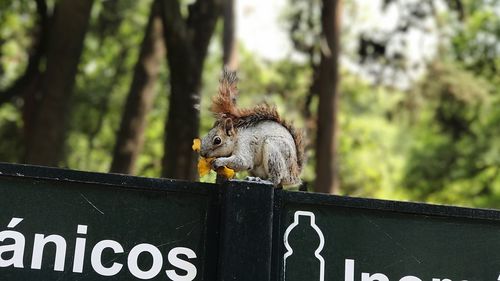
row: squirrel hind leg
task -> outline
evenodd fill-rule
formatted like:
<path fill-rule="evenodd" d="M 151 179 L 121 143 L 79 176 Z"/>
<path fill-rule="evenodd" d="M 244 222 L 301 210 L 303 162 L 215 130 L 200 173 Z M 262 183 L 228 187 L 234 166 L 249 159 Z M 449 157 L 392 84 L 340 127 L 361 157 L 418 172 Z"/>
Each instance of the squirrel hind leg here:
<path fill-rule="evenodd" d="M 287 167 L 285 160 L 280 150 L 276 146 L 269 142 L 265 142 L 263 149 L 263 160 L 264 168 L 267 174 L 268 180 L 272 182 L 276 187 L 281 185 L 284 178 L 286 177 Z"/>

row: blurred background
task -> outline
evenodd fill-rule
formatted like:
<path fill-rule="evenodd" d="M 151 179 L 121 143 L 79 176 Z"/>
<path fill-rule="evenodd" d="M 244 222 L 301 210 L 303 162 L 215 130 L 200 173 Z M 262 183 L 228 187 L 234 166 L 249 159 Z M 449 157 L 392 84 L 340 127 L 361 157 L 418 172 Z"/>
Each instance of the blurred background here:
<path fill-rule="evenodd" d="M 500 1 L 492 0 L 145 0 L 0 0 L 0 161 L 61 167 L 89 171 L 123 173 L 141 176 L 198 180 L 196 169 L 197 155 L 191 151 L 192 139 L 206 133 L 215 121 L 208 110 L 211 97 L 216 94 L 219 76 L 224 65 L 239 72 L 240 106 L 250 106 L 263 101 L 276 104 L 284 117 L 307 132 L 307 165 L 302 174 L 308 190 L 354 196 L 500 208 Z M 212 182 L 216 176 L 212 174 L 200 180 Z"/>

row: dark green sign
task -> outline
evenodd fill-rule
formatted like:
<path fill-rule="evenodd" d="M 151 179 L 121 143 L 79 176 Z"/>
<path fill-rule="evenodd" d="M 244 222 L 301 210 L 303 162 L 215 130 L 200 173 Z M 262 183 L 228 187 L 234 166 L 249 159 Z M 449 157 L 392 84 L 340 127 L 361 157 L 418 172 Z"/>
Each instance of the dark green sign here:
<path fill-rule="evenodd" d="M 193 183 L 163 179 L 140 178 L 121 175 L 89 173 L 57 169 L 0 163 L 0 280 L 44 281 L 49 280 L 92 280 L 255 281 L 500 281 L 500 212 L 496 211 L 355 198 L 279 190 L 271 186 L 241 181 L 233 181 L 216 184 Z"/>
<path fill-rule="evenodd" d="M 92 183 L 92 174 L 86 174 L 86 181 L 80 181 L 26 177 L 21 175 L 0 177 L 0 280 L 206 280 L 215 278 L 215 260 L 210 261 L 207 256 L 216 254 L 213 246 L 218 225 L 213 213 L 217 190 L 198 184 L 195 188 L 186 183 L 172 183 L 167 181 L 140 179 L 122 176 L 109 176 L 94 174 L 96 183 Z M 134 182 L 118 185 L 118 180 Z"/>
<path fill-rule="evenodd" d="M 383 201 L 351 199 L 320 195 L 303 195 L 282 193 L 280 244 L 280 278 L 284 281 L 299 281 L 304 280 L 317 281 L 439 281 L 493 281 L 500 280 L 500 222 L 496 213 L 490 213 L 497 218 L 488 217 L 488 211 Z"/>

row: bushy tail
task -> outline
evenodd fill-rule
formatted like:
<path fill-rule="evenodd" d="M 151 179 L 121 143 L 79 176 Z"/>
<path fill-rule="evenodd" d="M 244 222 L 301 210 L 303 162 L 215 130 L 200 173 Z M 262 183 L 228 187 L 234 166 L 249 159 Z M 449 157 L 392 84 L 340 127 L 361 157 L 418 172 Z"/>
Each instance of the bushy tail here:
<path fill-rule="evenodd" d="M 240 113 L 236 106 L 236 99 L 238 94 L 237 85 L 238 80 L 236 72 L 231 71 L 226 68 L 224 68 L 222 76 L 220 80 L 219 89 L 219 93 L 212 100 L 211 111 L 220 117 L 224 116 L 228 117 L 239 118 Z"/>
<path fill-rule="evenodd" d="M 268 120 L 277 122 L 281 124 L 289 131 L 293 138 L 295 143 L 297 154 L 297 163 L 300 172 L 305 161 L 304 146 L 304 135 L 302 131 L 297 129 L 289 123 L 281 119 L 275 107 L 271 106 L 266 103 L 260 104 L 252 108 L 244 109 L 237 108 L 236 101 L 238 94 L 237 84 L 238 80 L 236 73 L 225 68 L 224 69 L 220 81 L 218 94 L 212 100 L 211 110 L 216 116 L 217 120 L 228 118 L 233 119 L 234 125 L 237 127 L 248 127 L 256 124 L 259 122 Z"/>

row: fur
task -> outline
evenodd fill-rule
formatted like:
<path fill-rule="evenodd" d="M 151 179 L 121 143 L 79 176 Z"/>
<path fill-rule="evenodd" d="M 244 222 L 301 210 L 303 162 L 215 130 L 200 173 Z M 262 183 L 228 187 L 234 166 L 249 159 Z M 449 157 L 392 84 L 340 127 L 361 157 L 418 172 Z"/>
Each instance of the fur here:
<path fill-rule="evenodd" d="M 228 118 L 232 119 L 235 128 L 246 128 L 254 126 L 264 121 L 272 121 L 280 124 L 287 129 L 293 138 L 297 153 L 297 157 L 298 173 L 302 171 L 305 156 L 304 151 L 304 135 L 302 131 L 297 129 L 290 123 L 281 119 L 275 106 L 272 106 L 266 103 L 260 104 L 252 108 L 246 109 L 238 108 L 236 104 L 238 93 L 237 85 L 238 79 L 235 72 L 224 69 L 220 83 L 218 95 L 212 99 L 211 111 L 215 114 L 216 120 L 215 126 L 219 126 Z"/>

